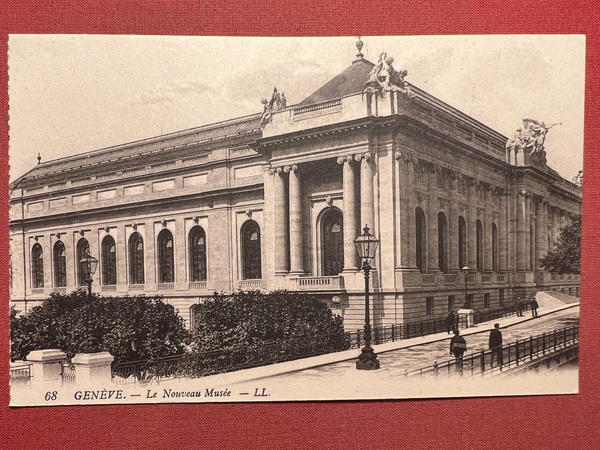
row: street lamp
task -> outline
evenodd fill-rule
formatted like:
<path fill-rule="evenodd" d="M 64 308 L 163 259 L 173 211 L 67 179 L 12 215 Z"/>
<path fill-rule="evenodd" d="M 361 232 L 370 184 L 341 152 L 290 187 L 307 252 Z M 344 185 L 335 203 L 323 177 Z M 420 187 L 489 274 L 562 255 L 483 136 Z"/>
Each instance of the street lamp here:
<path fill-rule="evenodd" d="M 463 308 L 470 308 L 470 306 L 468 300 L 468 273 L 470 269 L 466 264 L 465 266 L 461 268 L 461 272 L 462 271 L 464 275 L 465 287 L 465 292 L 464 303 Z"/>
<path fill-rule="evenodd" d="M 92 287 L 93 277 L 98 265 L 98 260 L 90 254 L 89 249 L 86 249 L 84 256 L 79 262 L 81 273 L 88 287 L 87 297 L 88 305 L 87 336 L 86 340 L 81 343 L 80 350 L 84 353 L 97 353 L 99 350 L 97 341 L 93 334 L 92 305 Z"/>
<path fill-rule="evenodd" d="M 369 279 L 372 268 L 369 263 L 374 257 L 380 241 L 373 235 L 369 233 L 369 227 L 365 225 L 363 229 L 363 234 L 358 237 L 354 242 L 358 254 L 362 261 L 362 265 L 361 270 L 364 270 L 365 286 L 365 322 L 364 333 L 365 345 L 361 352 L 356 363 L 356 368 L 360 370 L 374 370 L 380 368 L 380 363 L 370 344 L 371 340 L 370 312 L 369 301 Z"/>

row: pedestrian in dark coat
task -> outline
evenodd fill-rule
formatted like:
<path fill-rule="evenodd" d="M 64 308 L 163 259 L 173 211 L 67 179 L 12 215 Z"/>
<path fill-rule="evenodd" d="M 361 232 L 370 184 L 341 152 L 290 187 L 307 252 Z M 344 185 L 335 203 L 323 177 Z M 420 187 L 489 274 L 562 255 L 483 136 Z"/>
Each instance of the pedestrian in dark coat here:
<path fill-rule="evenodd" d="M 454 329 L 454 335 L 450 342 L 450 354 L 454 355 L 456 360 L 456 364 L 457 370 L 462 374 L 463 364 L 463 355 L 467 349 L 466 341 L 465 341 L 464 337 L 460 336 L 460 332 L 458 329 Z"/>
<path fill-rule="evenodd" d="M 446 329 L 448 334 L 450 334 L 451 330 L 453 333 L 456 328 L 455 329 L 456 318 L 454 313 L 453 310 L 450 310 L 447 316 L 446 321 Z"/>
<path fill-rule="evenodd" d="M 518 296 L 516 308 L 517 310 L 517 316 L 522 317 L 523 315 L 523 303 L 520 296 L 519 298 Z"/>
<path fill-rule="evenodd" d="M 535 297 L 534 296 L 531 302 L 532 316 L 533 318 L 537 318 L 538 317 L 538 313 L 537 310 L 539 306 L 537 301 Z"/>
<path fill-rule="evenodd" d="M 500 368 L 503 364 L 502 351 L 502 344 L 503 342 L 502 333 L 499 328 L 499 324 L 496 323 L 490 333 L 489 338 L 489 347 L 491 351 L 491 366 L 493 366 L 494 357 L 496 357 L 497 363 Z"/>

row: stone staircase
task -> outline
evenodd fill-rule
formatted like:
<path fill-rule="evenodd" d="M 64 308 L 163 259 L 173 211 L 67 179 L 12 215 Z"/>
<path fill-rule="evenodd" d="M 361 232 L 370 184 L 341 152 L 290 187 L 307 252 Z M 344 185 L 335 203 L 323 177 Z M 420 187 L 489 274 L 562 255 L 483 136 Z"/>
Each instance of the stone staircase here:
<path fill-rule="evenodd" d="M 556 291 L 539 291 L 536 295 L 536 299 L 541 309 L 559 306 L 566 304 L 570 304 L 579 302 L 581 300 L 577 297 L 573 296 Z"/>

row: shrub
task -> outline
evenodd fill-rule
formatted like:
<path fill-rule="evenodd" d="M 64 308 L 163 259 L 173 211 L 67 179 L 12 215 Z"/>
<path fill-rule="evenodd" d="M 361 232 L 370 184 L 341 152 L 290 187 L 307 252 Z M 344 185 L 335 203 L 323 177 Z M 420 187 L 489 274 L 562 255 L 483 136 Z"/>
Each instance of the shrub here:
<path fill-rule="evenodd" d="M 196 307 L 197 322 L 193 330 L 192 349 L 198 352 L 205 352 L 215 350 L 226 350 L 243 347 L 252 348 L 261 344 L 319 337 L 319 352 L 323 353 L 349 349 L 349 339 L 344 331 L 342 317 L 332 314 L 328 306 L 311 295 L 279 290 L 266 294 L 256 291 L 238 292 L 229 296 L 214 296 Z"/>
<path fill-rule="evenodd" d="M 115 358 L 115 363 L 182 354 L 189 339 L 189 334 L 184 325 L 183 320 L 171 305 L 165 304 L 160 297 L 102 297 L 94 294 L 92 301 L 94 335 L 98 341 L 100 350 L 110 352 Z M 66 352 L 69 359 L 79 352 L 80 345 L 87 338 L 87 324 L 88 310 L 87 295 L 85 291 L 80 290 L 67 294 L 54 293 L 39 306 L 33 308 L 28 314 L 14 318 L 11 310 L 11 356 L 13 360 L 24 359 L 30 351 L 51 348 L 58 348 Z"/>

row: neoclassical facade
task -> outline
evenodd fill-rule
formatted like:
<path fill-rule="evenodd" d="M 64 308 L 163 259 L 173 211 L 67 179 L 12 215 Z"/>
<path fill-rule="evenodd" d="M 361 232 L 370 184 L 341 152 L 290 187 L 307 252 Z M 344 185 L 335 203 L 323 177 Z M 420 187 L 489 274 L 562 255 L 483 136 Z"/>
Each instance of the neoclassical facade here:
<path fill-rule="evenodd" d="M 11 304 L 24 311 L 55 291 L 66 292 L 84 284 L 77 263 L 88 250 L 101 261 L 94 279 L 94 290 L 111 295 L 162 295 L 190 323 L 194 323 L 194 306 L 216 291 L 228 293 L 240 289 L 287 289 L 314 293 L 341 315 L 348 330 L 362 327 L 364 316 L 364 280 L 353 242 L 366 224 L 381 242 L 373 267 L 373 321 L 375 325 L 409 322 L 441 316 L 466 302 L 476 309 L 493 308 L 539 290 L 557 289 L 578 296 L 579 277 L 550 275 L 539 268 L 539 260 L 554 244 L 560 230 L 581 208 L 581 189 L 547 166 L 543 152 L 508 144 L 506 137 L 403 80 L 406 72 L 395 72 L 389 59 L 370 64 L 360 53 L 348 68 L 297 105 L 289 106 L 276 94 L 263 113 L 39 164 L 11 185 Z M 469 286 L 465 300 L 465 275 Z"/>

